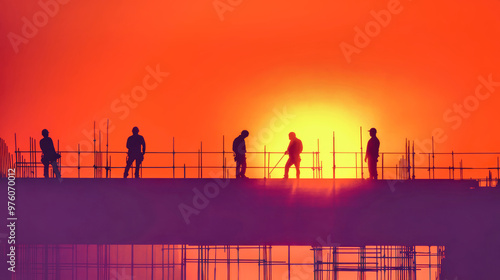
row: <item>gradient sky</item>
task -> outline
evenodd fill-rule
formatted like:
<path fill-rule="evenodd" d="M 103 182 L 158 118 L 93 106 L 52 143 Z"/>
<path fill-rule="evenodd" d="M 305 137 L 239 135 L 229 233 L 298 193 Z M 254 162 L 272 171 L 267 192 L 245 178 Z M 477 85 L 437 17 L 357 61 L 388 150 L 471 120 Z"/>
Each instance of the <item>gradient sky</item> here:
<path fill-rule="evenodd" d="M 61 140 L 61 148 L 66 150 L 90 144 L 84 132 L 92 130 L 93 122 L 109 118 L 113 128 L 110 134 L 110 150 L 125 150 L 125 142 L 135 124 L 146 138 L 149 151 L 170 150 L 175 135 L 177 149 L 195 151 L 202 140 L 206 150 L 221 150 L 222 135 L 226 135 L 226 145 L 244 129 L 251 131 L 246 145 L 255 148 L 282 151 L 287 147 L 289 131 L 295 131 L 308 152 L 316 148 L 316 139 L 320 138 L 325 161 L 329 159 L 332 130 L 336 133 L 336 151 L 359 151 L 359 126 L 364 130 L 364 143 L 368 138 L 368 128 L 378 128 L 382 151 L 403 151 L 405 138 L 422 142 L 428 140 L 439 129 L 438 151 L 497 152 L 500 126 L 497 120 L 500 89 L 500 17 L 500 0 L 460 1 L 360 1 L 331 1 L 323 0 L 301 1 L 226 0 L 168 1 L 3 1 L 1 5 L 0 44 L 0 89 L 2 100 L 0 135 L 13 151 L 15 132 L 23 148 L 28 149 L 28 137 L 41 138 L 40 131 L 46 127 L 54 140 Z M 149 74 L 148 68 L 170 73 L 167 77 L 147 80 L 150 90 L 128 103 L 122 97 L 137 91 Z M 348 44 L 357 50 L 348 56 L 341 48 Z M 374 23 L 376 15 L 384 19 L 383 25 Z M 288 116 L 282 125 L 273 119 Z M 465 104 L 461 114 L 455 104 Z M 480 79 L 495 81 L 487 86 Z"/>

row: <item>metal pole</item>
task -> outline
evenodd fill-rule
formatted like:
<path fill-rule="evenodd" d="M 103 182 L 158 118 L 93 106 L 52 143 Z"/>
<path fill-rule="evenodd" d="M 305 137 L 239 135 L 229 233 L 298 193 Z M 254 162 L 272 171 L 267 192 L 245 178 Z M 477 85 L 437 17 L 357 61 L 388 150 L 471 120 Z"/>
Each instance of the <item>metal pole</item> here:
<path fill-rule="evenodd" d="M 314 179 L 316 174 L 315 171 L 315 153 L 313 150 L 312 155 L 312 167 L 313 173 L 313 177 Z"/>
<path fill-rule="evenodd" d="M 269 176 L 271 175 L 270 168 L 270 158 L 271 154 L 269 151 L 267 156 L 268 158 L 268 178 L 272 178 Z"/>
<path fill-rule="evenodd" d="M 278 162 L 273 168 L 270 172 L 269 174 L 273 173 L 272 172 L 277 166 L 281 161 L 285 155 L 284 153 L 283 155 Z"/>
<path fill-rule="evenodd" d="M 134 246 L 132 243 L 131 248 L 131 280 L 135 279 L 134 278 Z"/>
<path fill-rule="evenodd" d="M 317 158 L 316 156 L 317 164 L 317 178 L 320 178 L 320 170 L 321 172 L 320 165 L 319 155 L 320 153 L 320 141 L 318 137 L 317 142 L 317 149 L 318 147 L 317 154 Z"/>
<path fill-rule="evenodd" d="M 267 148 L 265 144 L 264 147 L 264 152 L 263 156 L 264 164 L 264 179 L 266 179 L 266 150 Z"/>
<path fill-rule="evenodd" d="M 80 148 L 80 144 L 78 144 L 78 164 L 77 168 L 78 172 L 78 178 L 80 178 L 80 168 L 81 170 L 80 163 L 80 155 L 81 153 Z"/>
<path fill-rule="evenodd" d="M 413 173 L 412 178 L 414 181 L 415 177 L 415 143 L 413 140 L 412 149 L 412 155 L 413 165 L 412 163 L 413 169 Z"/>
<path fill-rule="evenodd" d="M 101 178 L 102 178 L 102 158 L 101 135 L 101 130 L 99 130 L 99 148 L 98 165 L 98 177 Z"/>
<path fill-rule="evenodd" d="M 382 153 L 381 162 L 382 179 L 383 181 L 384 177 L 384 153 Z"/>
<path fill-rule="evenodd" d="M 358 177 L 358 170 L 356 169 L 358 169 L 357 165 L 358 167 L 357 158 L 357 152 L 355 152 L 355 169 L 356 173 L 355 171 L 356 175 L 356 180 Z"/>
<path fill-rule="evenodd" d="M 498 181 L 500 178 L 500 160 L 498 156 L 497 159 L 497 187 L 498 185 Z"/>
<path fill-rule="evenodd" d="M 95 126 L 96 124 L 94 120 L 93 132 L 94 134 L 93 139 L 93 164 L 94 174 L 94 178 L 96 178 L 96 139 Z"/>
<path fill-rule="evenodd" d="M 405 140 L 405 156 L 406 160 L 405 164 L 406 170 L 405 169 L 406 176 L 405 174 L 405 179 L 409 179 L 410 177 L 410 158 L 409 153 L 410 155 L 409 148 L 409 142 L 407 138 Z"/>
<path fill-rule="evenodd" d="M 203 178 L 203 150 L 202 152 L 203 148 L 202 141 L 200 143 L 200 178 Z"/>
<path fill-rule="evenodd" d="M 37 150 L 36 139 L 34 144 L 35 154 L 35 159 L 34 157 L 35 163 L 34 162 L 35 171 L 35 178 L 37 178 L 37 162 L 38 164 L 37 157 Z"/>
<path fill-rule="evenodd" d="M 34 175 L 33 165 L 34 161 L 34 152 L 33 154 L 35 140 L 33 139 L 35 138 L 31 138 L 30 147 L 30 172 L 28 177 L 32 177 L 32 173 Z"/>
<path fill-rule="evenodd" d="M 15 140 L 15 163 L 14 161 L 16 171 L 18 170 L 17 166 L 18 158 L 17 140 L 17 136 L 15 132 L 14 136 Z"/>
<path fill-rule="evenodd" d="M 407 179 L 410 179 L 411 177 L 411 158 L 410 153 L 411 155 L 410 148 L 410 141 L 408 141 L 408 145 L 407 158 Z"/>
<path fill-rule="evenodd" d="M 32 164 L 33 160 L 33 155 L 32 151 L 33 141 L 32 137 L 29 137 L 29 163 L 28 168 L 29 172 L 28 173 L 28 177 L 31 177 Z"/>
<path fill-rule="evenodd" d="M 452 179 L 455 179 L 455 173 L 454 158 L 454 152 L 452 149 Z"/>
<path fill-rule="evenodd" d="M 432 137 L 432 172 L 433 176 L 432 176 L 433 178 L 431 179 L 435 179 L 435 160 L 434 143 L 434 137 Z"/>
<path fill-rule="evenodd" d="M 225 177 L 225 138 L 223 134 L 222 145 L 222 174 L 224 180 Z"/>
<path fill-rule="evenodd" d="M 109 160 L 108 162 L 109 155 L 109 119 L 107 119 L 107 124 L 106 141 L 106 178 L 108 178 L 110 177 L 109 170 Z"/>
<path fill-rule="evenodd" d="M 361 179 L 364 179 L 363 161 L 363 149 L 362 132 L 362 127 L 360 127 L 360 135 L 361 151 L 360 157 L 361 159 Z"/>
<path fill-rule="evenodd" d="M 62 164 L 59 163 L 61 163 L 61 159 L 57 159 L 59 160 L 56 160 L 56 164 L 59 168 L 60 165 L 59 171 L 59 174 L 61 174 L 62 170 Z M 60 143 L 58 139 L 57 142 L 57 153 L 60 153 Z M 55 171 L 53 170 L 54 175 L 55 175 Z"/>
<path fill-rule="evenodd" d="M 460 163 L 460 180 L 463 180 L 463 161 L 461 158 Z"/>
<path fill-rule="evenodd" d="M 175 137 L 173 137 L 172 144 L 172 171 L 173 173 L 172 178 L 175 178 Z"/>
<path fill-rule="evenodd" d="M 108 162 L 109 156 L 109 119 L 107 119 L 106 122 L 106 178 L 108 178 L 110 177 L 109 170 L 109 160 Z"/>
<path fill-rule="evenodd" d="M 333 142 L 332 146 L 333 150 L 333 154 L 332 152 L 333 155 L 332 157 L 333 163 L 332 167 L 333 173 L 333 178 L 335 181 L 336 177 L 336 171 L 335 154 L 335 133 L 334 131 L 332 136 Z"/>
<path fill-rule="evenodd" d="M 229 172 L 223 172 L 223 178 L 229 178 L 228 173 Z M 224 157 L 223 162 L 224 166 L 227 166 L 227 159 L 225 158 Z M 227 168 L 226 169 L 227 171 Z"/>
<path fill-rule="evenodd" d="M 288 261 L 287 265 L 288 269 L 288 279 L 290 279 L 291 275 L 291 267 L 290 252 L 290 245 L 288 245 Z"/>
<path fill-rule="evenodd" d="M 431 179 L 431 155 L 429 152 L 428 157 L 428 171 L 429 179 Z"/>

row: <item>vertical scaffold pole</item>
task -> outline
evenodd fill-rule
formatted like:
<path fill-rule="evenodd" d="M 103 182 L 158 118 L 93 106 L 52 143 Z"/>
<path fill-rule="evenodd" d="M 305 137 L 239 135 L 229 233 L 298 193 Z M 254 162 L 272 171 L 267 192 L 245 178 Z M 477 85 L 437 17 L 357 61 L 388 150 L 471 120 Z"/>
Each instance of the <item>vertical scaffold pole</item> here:
<path fill-rule="evenodd" d="M 412 163 L 413 169 L 413 173 L 412 178 L 414 181 L 416 176 L 415 175 L 415 143 L 413 140 L 412 149 L 412 157 L 413 165 Z"/>
<path fill-rule="evenodd" d="M 16 172 L 18 169 L 17 163 L 18 161 L 18 156 L 17 141 L 17 135 L 15 132 L 14 136 L 15 142 L 15 153 L 14 151 L 15 157 L 15 163 L 14 161 Z"/>
<path fill-rule="evenodd" d="M 266 179 L 266 152 L 267 148 L 265 144 L 264 147 L 264 152 L 263 156 L 264 164 L 264 179 Z"/>
<path fill-rule="evenodd" d="M 224 180 L 225 177 L 225 137 L 223 134 L 222 141 L 222 174 Z"/>
<path fill-rule="evenodd" d="M 175 137 L 173 137 L 172 140 L 172 178 L 175 178 Z"/>
<path fill-rule="evenodd" d="M 333 152 L 332 155 L 332 170 L 333 178 L 335 181 L 336 177 L 336 172 L 335 153 L 335 132 L 333 132 L 332 135 L 332 140 L 333 138 L 332 145 Z"/>
<path fill-rule="evenodd" d="M 94 120 L 93 131 L 93 162 L 94 178 L 96 178 L 96 146 L 96 139 L 95 126 L 96 124 Z M 137 166 L 136 167 L 137 169 Z"/>
<path fill-rule="evenodd" d="M 106 136 L 106 178 L 108 178 L 110 177 L 109 170 L 109 160 L 108 162 L 109 156 L 109 119 L 107 119 Z"/>
<path fill-rule="evenodd" d="M 435 159 L 434 142 L 434 137 L 432 137 L 432 179 L 435 179 Z"/>
<path fill-rule="evenodd" d="M 200 145 L 200 178 L 203 178 L 203 145 L 201 140 Z"/>
<path fill-rule="evenodd" d="M 363 162 L 363 148 L 362 131 L 362 127 L 360 127 L 360 140 L 361 148 L 360 146 L 361 152 L 360 156 L 361 162 L 361 179 L 364 179 Z"/>
<path fill-rule="evenodd" d="M 80 168 L 81 170 L 80 163 L 80 155 L 81 153 L 80 148 L 80 144 L 78 144 L 78 153 L 77 151 L 78 157 L 78 163 L 77 168 L 78 174 L 78 178 L 80 178 Z"/>

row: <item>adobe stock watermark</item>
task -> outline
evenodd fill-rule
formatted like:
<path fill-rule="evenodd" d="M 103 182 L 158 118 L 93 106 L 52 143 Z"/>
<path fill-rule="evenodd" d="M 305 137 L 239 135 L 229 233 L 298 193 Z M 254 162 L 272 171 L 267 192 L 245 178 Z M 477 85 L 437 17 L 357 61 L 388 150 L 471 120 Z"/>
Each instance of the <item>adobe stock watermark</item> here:
<path fill-rule="evenodd" d="M 119 271 L 117 267 L 116 269 L 110 269 L 111 279 L 112 280 L 131 280 L 135 278 L 135 276 L 129 274 L 129 270 L 128 270 L 124 268 L 120 268 L 120 270 Z"/>
<path fill-rule="evenodd" d="M 146 73 L 142 79 L 141 83 L 132 88 L 129 93 L 122 94 L 111 102 L 110 107 L 112 113 L 116 114 L 119 120 L 123 121 L 128 117 L 133 109 L 137 108 L 140 104 L 146 100 L 150 93 L 157 89 L 160 85 L 170 74 L 169 72 L 164 72 L 160 69 L 160 65 L 158 63 L 156 66 L 152 67 L 148 65 L 145 68 Z M 93 150 L 94 131 L 91 127 L 90 129 L 82 129 L 82 132 L 84 139 L 78 142 L 81 152 L 87 152 Z M 109 119 L 109 130 L 108 127 L 108 118 L 103 118 L 96 122 L 96 130 L 100 130 L 104 134 L 108 133 L 111 134 L 116 128 L 116 124 Z M 70 153 L 64 157 L 65 165 L 75 166 L 78 162 L 78 155 L 74 153 Z M 66 151 L 77 151 L 78 149 L 67 144 Z M 80 159 L 91 154 L 82 153 Z"/>
<path fill-rule="evenodd" d="M 15 53 L 19 53 L 19 48 L 21 44 L 28 44 L 30 39 L 32 39 L 38 34 L 40 29 L 44 27 L 49 23 L 50 19 L 55 17 L 60 11 L 61 6 L 66 4 L 71 0 L 39 0 L 38 3 L 39 8 L 30 18 L 26 17 L 21 17 L 22 25 L 19 35 L 18 33 L 10 32 L 6 35 Z"/>
<path fill-rule="evenodd" d="M 473 112 L 477 111 L 480 105 L 480 103 L 485 101 L 491 97 L 491 94 L 495 93 L 497 87 L 500 87 L 500 82 L 493 81 L 493 74 L 489 74 L 487 78 L 480 75 L 478 78 L 479 83 L 476 87 L 474 93 L 469 95 L 460 103 L 454 103 L 451 108 L 445 111 L 443 115 L 443 120 L 447 123 L 451 123 L 451 128 L 454 130 L 458 129 L 462 124 L 464 119 L 469 118 Z"/>
<path fill-rule="evenodd" d="M 326 240 L 319 236 L 316 239 L 316 240 L 320 246 L 325 247 L 340 247 L 341 245 L 340 243 L 334 242 L 333 242 L 332 238 L 333 240 L 332 234 L 329 234 L 326 239 Z"/>
<path fill-rule="evenodd" d="M 250 137 L 256 137 L 256 141 L 252 142 L 249 147 L 250 147 L 249 151 L 261 151 L 264 146 L 272 142 L 278 133 L 279 134 L 285 132 L 285 128 L 290 124 L 291 120 L 295 119 L 296 115 L 289 112 L 287 107 L 285 105 L 281 110 L 273 109 L 273 117 L 270 118 L 268 125 L 262 128 L 256 133 L 250 132 Z M 248 156 L 248 160 L 251 160 L 258 155 L 255 154 L 251 154 Z M 288 131 L 284 137 L 288 138 Z"/>
<path fill-rule="evenodd" d="M 303 280 L 312 279 L 312 276 L 314 269 L 308 270 L 306 266 L 302 264 L 309 264 L 314 267 L 315 267 L 314 261 L 314 257 L 308 254 L 299 262 L 301 265 L 290 271 L 283 272 L 281 279 L 284 280 L 290 279 L 297 280 Z M 320 246 L 326 249 L 332 248 L 332 247 L 336 248 L 341 246 L 340 243 L 336 243 L 332 242 L 332 236 L 333 235 L 329 234 L 326 239 L 326 240 L 318 236 L 316 240 Z M 314 250 L 312 254 L 316 254 Z"/>
<path fill-rule="evenodd" d="M 339 46 L 347 62 L 351 63 L 353 54 L 360 54 L 362 50 L 369 46 L 373 38 L 377 37 L 382 31 L 385 28 L 391 23 L 393 16 L 401 13 L 404 8 L 399 0 L 389 0 L 387 3 L 387 8 L 379 11 L 371 10 L 370 14 L 373 19 L 367 22 L 363 28 L 356 26 L 354 28 L 355 33 L 352 44 L 342 41 Z"/>
<path fill-rule="evenodd" d="M 465 119 L 471 118 L 473 112 L 477 111 L 480 107 L 481 103 L 489 99 L 496 91 L 500 86 L 500 81 L 493 81 L 493 74 L 490 74 L 486 77 L 480 74 L 478 77 L 478 83 L 474 89 L 474 93 L 470 94 L 463 99 L 462 102 L 452 104 L 449 108 L 444 111 L 443 116 L 443 121 L 450 126 L 451 130 L 458 130 L 462 125 Z M 445 143 L 448 139 L 448 132 L 443 128 L 439 127 L 432 130 L 431 137 L 422 140 L 418 139 L 414 140 L 415 146 L 415 159 L 414 166 L 424 165 L 428 154 L 432 152 L 432 139 L 434 139 L 434 144 L 437 145 Z M 390 185 L 391 191 L 395 191 L 394 185 L 400 181 L 389 181 Z"/>
<path fill-rule="evenodd" d="M 500 82 L 495 82 L 493 79 L 493 74 L 489 74 L 487 78 L 481 75 L 478 76 L 478 83 L 475 88 L 473 93 L 464 98 L 462 102 L 453 104 L 450 108 L 446 109 L 443 114 L 443 121 L 447 124 L 451 125 L 451 130 L 457 130 L 462 126 L 464 119 L 467 119 L 471 117 L 472 113 L 478 110 L 481 102 L 483 102 L 490 98 L 495 91 L 497 87 L 500 87 Z M 432 138 L 434 138 L 434 144 L 442 144 L 448 140 L 448 135 L 445 129 L 439 127 L 432 130 L 431 137 L 423 140 L 415 140 L 415 165 L 423 164 L 426 159 L 424 155 L 418 153 L 432 153 Z"/>
<path fill-rule="evenodd" d="M 313 279 L 312 273 L 313 269 L 308 270 L 307 266 L 302 264 L 309 264 L 314 267 L 314 257 L 310 255 L 308 255 L 305 257 L 299 262 L 301 265 L 290 271 L 285 271 L 282 275 L 281 280 L 304 280 Z"/>
<path fill-rule="evenodd" d="M 203 191 L 196 187 L 192 188 L 193 196 L 190 203 L 179 203 L 178 208 L 186 224 L 190 225 L 192 215 L 199 215 L 203 210 L 207 208 L 212 200 L 219 196 L 221 190 L 227 188 L 230 184 L 229 178 L 221 179 L 221 172 L 217 173 L 213 172 L 211 174 L 212 180 L 204 185 Z M 249 146 L 248 151 L 257 151 L 261 150 L 259 146 L 265 145 L 273 140 L 276 134 L 282 132 L 293 118 L 297 117 L 293 114 L 289 114 L 286 105 L 281 111 L 274 109 L 274 116 L 269 121 L 269 125 L 263 128 L 258 132 L 256 134 L 257 140 L 254 145 Z M 253 160 L 251 159 L 257 155 L 251 153 L 247 160 Z M 249 138 L 254 134 L 251 131 Z M 228 168 L 235 167 L 233 165 Z"/>
<path fill-rule="evenodd" d="M 233 12 L 236 8 L 242 4 L 243 0 L 214 0 L 212 3 L 215 10 L 220 20 L 220 21 L 224 21 L 225 18 L 224 15 L 226 12 Z"/>

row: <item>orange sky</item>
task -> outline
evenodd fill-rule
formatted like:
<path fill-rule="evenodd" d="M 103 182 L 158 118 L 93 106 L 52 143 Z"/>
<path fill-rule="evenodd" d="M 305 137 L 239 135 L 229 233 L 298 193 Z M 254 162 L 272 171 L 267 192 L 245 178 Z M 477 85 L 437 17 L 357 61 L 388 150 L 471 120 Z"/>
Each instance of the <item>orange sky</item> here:
<path fill-rule="evenodd" d="M 329 160 L 332 130 L 336 132 L 337 151 L 359 151 L 359 126 L 364 128 L 364 141 L 368 139 L 367 128 L 377 127 L 384 151 L 402 151 L 405 138 L 420 141 L 430 138 L 435 128 L 440 128 L 444 141 L 437 146 L 438 151 L 498 151 L 499 125 L 497 121 L 500 87 L 500 61 L 499 18 L 500 2 L 495 0 L 465 1 L 326 1 L 262 1 L 152 1 L 128 3 L 121 1 L 48 1 L 2 2 L 0 31 L 1 81 L 2 104 L 0 134 L 13 150 L 15 132 L 24 149 L 28 147 L 28 136 L 39 138 L 41 129 L 47 128 L 54 140 L 61 140 L 62 149 L 76 149 L 78 143 L 89 143 L 84 131 L 91 131 L 93 121 L 109 118 L 114 128 L 110 134 L 110 150 L 122 150 L 133 126 L 137 125 L 145 137 L 150 151 L 170 150 L 175 135 L 177 149 L 195 151 L 203 139 L 205 150 L 220 150 L 223 134 L 228 144 L 243 129 L 249 129 L 248 146 L 280 151 L 286 148 L 288 131 L 295 131 L 309 152 L 317 147 L 315 139 L 320 138 L 325 161 Z M 170 73 L 167 77 L 147 80 L 150 90 L 144 94 L 137 91 L 149 73 L 147 67 Z M 372 36 L 365 45 L 360 45 L 356 29 L 367 30 Z M 490 74 L 494 84 L 479 88 L 479 98 L 474 96 L 482 76 L 487 80 Z M 384 26 L 374 23 L 374 14 L 383 15 L 392 14 Z M 341 47 L 348 44 L 358 51 L 346 56 Z M 127 105 L 120 97 L 133 94 L 138 98 Z M 466 110 L 460 115 L 453 105 L 465 103 Z M 282 127 L 273 119 L 282 116 L 289 116 Z M 230 11 L 216 10 L 214 3 L 220 8 L 232 4 Z"/>

